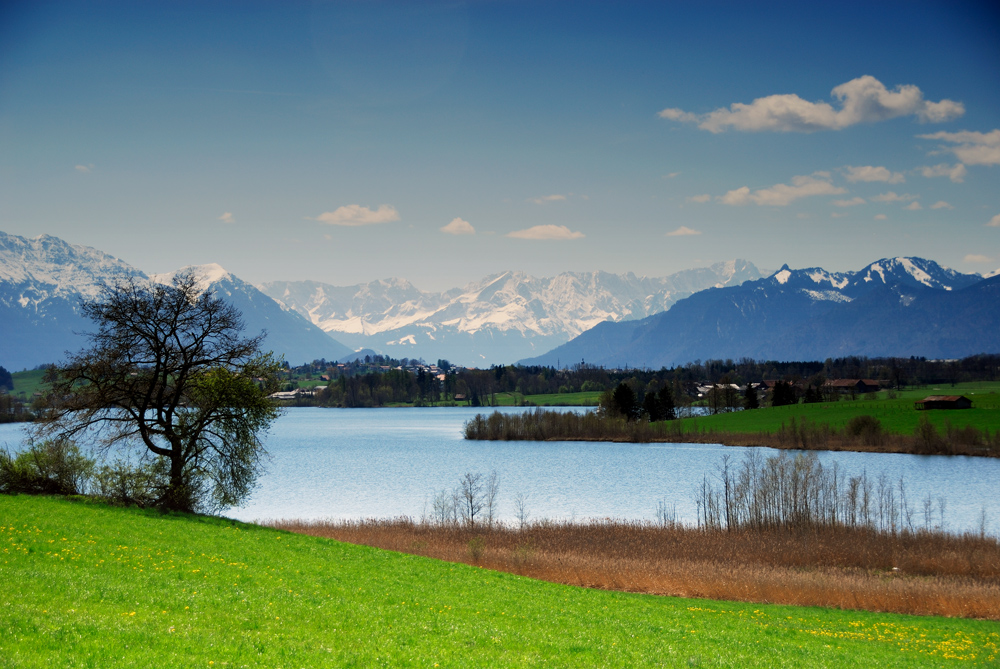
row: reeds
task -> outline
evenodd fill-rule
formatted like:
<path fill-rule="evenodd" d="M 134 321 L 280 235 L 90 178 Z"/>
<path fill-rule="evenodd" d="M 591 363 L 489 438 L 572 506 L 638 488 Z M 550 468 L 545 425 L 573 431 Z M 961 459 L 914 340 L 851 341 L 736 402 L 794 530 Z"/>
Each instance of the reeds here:
<path fill-rule="evenodd" d="M 960 536 L 921 529 L 886 533 L 867 527 L 822 526 L 725 529 L 611 520 L 584 523 L 532 522 L 521 527 L 495 526 L 474 528 L 401 518 L 386 520 L 336 521 L 277 521 L 269 524 L 282 529 L 510 572 L 545 580 L 581 586 L 656 594 L 918 614 L 1000 619 L 1000 544 L 992 537 L 970 534 Z"/>
<path fill-rule="evenodd" d="M 1000 457 L 1000 431 L 990 433 L 971 426 L 954 428 L 949 424 L 942 435 L 927 419 L 921 420 L 913 435 L 886 433 L 877 420 L 870 416 L 859 416 L 841 430 L 833 428 L 827 423 L 791 418 L 774 432 L 740 432 L 690 429 L 686 430 L 679 421 L 651 423 L 641 420 L 627 421 L 621 418 L 601 416 L 591 410 L 584 414 L 537 409 L 517 414 L 495 412 L 489 415 L 478 414 L 465 423 L 464 438 L 473 440 L 583 441 L 698 443 L 719 443 L 732 446 L 764 446 L 779 449 L 849 451 L 965 455 Z"/>

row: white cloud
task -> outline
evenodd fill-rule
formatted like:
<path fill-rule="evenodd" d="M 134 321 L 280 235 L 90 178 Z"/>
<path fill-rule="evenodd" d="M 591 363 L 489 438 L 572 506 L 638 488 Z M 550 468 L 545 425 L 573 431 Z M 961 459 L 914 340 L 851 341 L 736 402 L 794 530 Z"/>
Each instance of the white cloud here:
<path fill-rule="evenodd" d="M 666 233 L 666 236 L 690 236 L 701 235 L 701 232 L 690 228 L 685 226 L 681 226 L 675 230 Z"/>
<path fill-rule="evenodd" d="M 681 174 L 681 172 L 672 172 L 665 175 L 666 178 L 671 179 L 675 178 Z"/>
<path fill-rule="evenodd" d="M 662 118 L 682 122 L 699 122 L 699 116 L 693 113 L 688 112 L 675 108 L 665 108 L 657 114 Z"/>
<path fill-rule="evenodd" d="M 838 207 L 848 207 L 861 205 L 867 203 L 864 199 L 856 196 L 850 199 L 841 199 L 832 201 L 831 204 Z"/>
<path fill-rule="evenodd" d="M 933 203 L 935 204 L 930 205 L 930 209 L 934 210 L 941 209 L 951 209 L 955 208 L 944 200 Z"/>
<path fill-rule="evenodd" d="M 228 224 L 234 223 L 235 221 L 234 215 L 230 212 L 226 212 L 219 216 L 218 220 Z"/>
<path fill-rule="evenodd" d="M 314 219 L 331 225 L 348 226 L 359 226 L 398 221 L 400 217 L 395 207 L 385 204 L 380 205 L 375 210 L 359 205 L 354 204 L 342 206 L 331 212 L 324 212 Z"/>
<path fill-rule="evenodd" d="M 845 189 L 831 184 L 827 173 L 816 172 L 813 176 L 799 176 L 793 177 L 791 185 L 785 184 L 777 184 L 771 187 L 755 191 L 751 193 L 748 187 L 744 187 L 730 191 L 719 198 L 720 202 L 730 205 L 743 205 L 751 202 L 763 206 L 785 206 L 796 200 L 804 197 L 820 195 L 833 195 L 845 193 Z"/>
<path fill-rule="evenodd" d="M 1000 227 L 1000 214 L 996 214 L 998 215 L 993 216 L 989 222 L 985 224 L 988 227 Z"/>
<path fill-rule="evenodd" d="M 733 206 L 747 204 L 751 201 L 750 196 L 750 188 L 745 186 L 743 187 L 729 191 L 724 195 L 719 197 L 718 199 L 721 203 Z"/>
<path fill-rule="evenodd" d="M 688 202 L 697 203 L 705 203 L 709 202 L 711 198 L 709 194 L 698 194 L 700 195 L 693 196 L 686 198 Z"/>
<path fill-rule="evenodd" d="M 896 172 L 892 172 L 884 166 L 845 166 L 846 177 L 849 182 L 886 182 L 892 184 L 896 184 L 905 182 L 905 177 L 902 173 Z"/>
<path fill-rule="evenodd" d="M 831 212 L 831 218 L 840 218 L 847 217 L 849 214 L 846 212 Z"/>
<path fill-rule="evenodd" d="M 661 118 L 680 122 L 697 123 L 700 128 L 715 133 L 731 129 L 746 131 L 810 132 L 822 130 L 838 130 L 860 123 L 880 121 L 902 116 L 914 115 L 924 122 L 938 122 L 950 120 L 964 114 L 963 104 L 946 99 L 936 103 L 925 100 L 919 88 L 912 85 L 900 85 L 890 91 L 874 77 L 865 75 L 835 87 L 830 93 L 840 108 L 836 109 L 829 102 L 809 102 L 794 94 L 780 94 L 755 99 L 751 104 L 734 103 L 728 108 L 720 108 L 706 114 L 696 114 L 675 108 L 665 109 L 658 113 Z"/>
<path fill-rule="evenodd" d="M 902 208 L 906 210 L 914 211 L 921 210 L 923 206 L 918 202 L 914 201 Z"/>
<path fill-rule="evenodd" d="M 888 215 L 884 214 L 879 214 L 875 216 L 874 215 L 874 220 L 886 220 Z"/>
<path fill-rule="evenodd" d="M 469 222 L 457 217 L 446 225 L 440 228 L 440 231 L 452 235 L 468 235 L 475 234 L 475 229 Z"/>
<path fill-rule="evenodd" d="M 991 262 L 994 260 L 992 258 L 981 254 L 969 254 L 964 257 L 963 261 L 971 263 L 984 263 Z"/>
<path fill-rule="evenodd" d="M 891 191 L 874 196 L 870 200 L 883 203 L 906 202 L 917 199 L 918 195 L 906 194 L 900 195 L 892 191 Z"/>
<path fill-rule="evenodd" d="M 74 166 L 74 169 L 82 173 L 90 173 L 94 169 L 95 165 L 93 164 L 85 165 L 79 164 Z"/>
<path fill-rule="evenodd" d="M 546 224 L 534 226 L 526 229 L 510 232 L 506 236 L 511 238 L 535 240 L 568 240 L 582 238 L 585 236 L 582 232 L 576 231 L 571 231 L 568 227 L 561 225 Z"/>
<path fill-rule="evenodd" d="M 988 133 L 970 131 L 950 132 L 939 132 L 931 134 L 919 135 L 919 138 L 944 141 L 955 145 L 946 147 L 945 150 L 953 152 L 960 161 L 968 165 L 993 165 L 1000 164 L 1000 129 L 996 129 Z"/>
<path fill-rule="evenodd" d="M 927 178 L 940 177 L 948 177 L 953 183 L 962 183 L 967 173 L 965 165 L 961 163 L 957 163 L 953 166 L 946 163 L 942 163 L 934 166 L 926 166 L 919 168 L 922 175 Z"/>
<path fill-rule="evenodd" d="M 567 199 L 567 195 L 556 194 L 546 196 L 530 198 L 529 197 L 528 201 L 536 204 L 544 204 L 550 202 L 560 201 L 564 201 Z"/>

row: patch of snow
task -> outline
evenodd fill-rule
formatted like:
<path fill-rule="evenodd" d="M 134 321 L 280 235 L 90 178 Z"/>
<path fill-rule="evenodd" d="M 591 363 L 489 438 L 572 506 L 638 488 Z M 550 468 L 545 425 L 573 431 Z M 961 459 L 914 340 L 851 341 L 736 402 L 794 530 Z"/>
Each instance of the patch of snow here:
<path fill-rule="evenodd" d="M 776 281 L 781 284 L 785 284 L 791 276 L 791 272 L 787 269 L 781 271 L 774 275 Z"/>
<path fill-rule="evenodd" d="M 193 273 L 196 280 L 196 287 L 199 292 L 203 292 L 217 282 L 227 279 L 232 279 L 232 275 L 222 267 L 215 263 L 186 266 L 172 272 L 153 274 L 149 276 L 150 281 L 166 285 L 170 285 L 175 276 L 189 271 Z"/>
<path fill-rule="evenodd" d="M 886 283 L 885 273 L 881 265 L 876 263 L 872 265 L 869 271 L 868 275 L 866 275 L 865 280 L 868 281 L 873 280 L 870 278 L 872 272 L 877 273 L 880 277 L 883 283 Z"/>
<path fill-rule="evenodd" d="M 918 281 L 923 284 L 930 287 L 934 287 L 934 282 L 929 274 L 917 266 L 908 258 L 903 257 L 895 259 L 900 263 L 907 273 L 914 277 Z M 945 288 L 950 289 L 950 287 Z"/>
<path fill-rule="evenodd" d="M 828 301 L 844 303 L 853 301 L 851 298 L 841 293 L 834 290 L 818 291 L 803 289 L 802 292 L 810 296 L 813 300 L 820 301 Z"/>

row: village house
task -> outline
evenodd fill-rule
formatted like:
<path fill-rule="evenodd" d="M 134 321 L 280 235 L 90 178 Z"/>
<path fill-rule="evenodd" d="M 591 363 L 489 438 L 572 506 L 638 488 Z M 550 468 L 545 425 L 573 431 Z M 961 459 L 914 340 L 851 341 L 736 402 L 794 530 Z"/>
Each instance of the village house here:
<path fill-rule="evenodd" d="M 880 386 L 878 381 L 870 379 L 830 379 L 824 385 L 824 389 L 830 391 L 836 391 L 842 393 L 852 393 L 862 394 L 879 391 Z"/>

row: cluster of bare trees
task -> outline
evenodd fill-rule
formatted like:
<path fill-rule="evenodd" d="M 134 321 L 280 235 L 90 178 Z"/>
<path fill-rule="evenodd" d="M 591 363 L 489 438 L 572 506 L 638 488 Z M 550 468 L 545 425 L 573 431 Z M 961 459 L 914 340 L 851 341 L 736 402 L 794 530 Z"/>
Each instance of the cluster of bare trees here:
<path fill-rule="evenodd" d="M 749 451 L 738 465 L 727 454 L 718 466 L 714 482 L 706 474 L 696 494 L 699 527 L 713 529 L 751 529 L 825 527 L 865 528 L 893 534 L 903 531 L 944 531 L 945 500 L 941 498 L 935 502 L 929 495 L 916 510 L 907 496 L 903 479 L 892 481 L 884 473 L 875 478 L 867 475 L 845 476 L 836 463 L 825 468 L 813 453 L 793 456 L 783 453 L 765 458 L 757 451 Z"/>
<path fill-rule="evenodd" d="M 481 526 L 492 528 L 498 521 L 497 517 L 499 486 L 499 477 L 495 469 L 487 477 L 481 473 L 467 472 L 461 477 L 457 486 L 450 491 L 442 490 L 435 494 L 432 504 L 432 522 L 441 526 L 456 525 L 463 525 L 470 528 Z"/>

